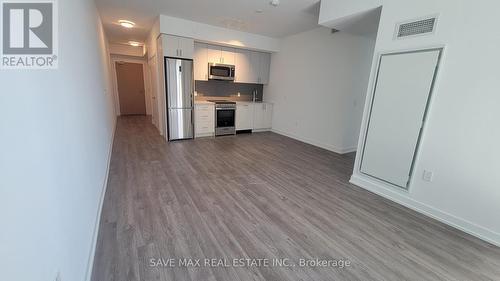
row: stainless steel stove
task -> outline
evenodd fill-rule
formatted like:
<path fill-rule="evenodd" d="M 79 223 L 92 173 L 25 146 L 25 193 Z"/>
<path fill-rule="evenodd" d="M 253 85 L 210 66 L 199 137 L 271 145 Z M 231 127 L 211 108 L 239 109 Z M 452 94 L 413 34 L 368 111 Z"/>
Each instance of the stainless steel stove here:
<path fill-rule="evenodd" d="M 237 134 L 236 133 L 235 123 L 236 107 L 236 102 L 225 100 L 209 100 L 209 102 L 215 103 L 215 136 L 233 135 Z"/>

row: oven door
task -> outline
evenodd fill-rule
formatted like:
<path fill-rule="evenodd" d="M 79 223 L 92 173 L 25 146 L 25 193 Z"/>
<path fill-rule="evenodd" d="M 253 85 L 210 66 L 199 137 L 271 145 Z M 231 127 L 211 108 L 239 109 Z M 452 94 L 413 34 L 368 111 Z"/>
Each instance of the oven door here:
<path fill-rule="evenodd" d="M 235 109 L 216 109 L 216 128 L 236 127 L 235 126 Z"/>

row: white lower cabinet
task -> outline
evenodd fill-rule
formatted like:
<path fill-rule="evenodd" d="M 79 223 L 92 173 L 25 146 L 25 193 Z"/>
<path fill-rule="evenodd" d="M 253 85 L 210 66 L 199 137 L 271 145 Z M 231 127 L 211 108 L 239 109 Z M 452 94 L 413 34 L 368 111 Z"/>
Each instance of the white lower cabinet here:
<path fill-rule="evenodd" d="M 254 103 L 250 102 L 238 102 L 237 104 L 236 117 L 236 129 L 237 131 L 242 130 L 252 130 L 253 128 Z"/>
<path fill-rule="evenodd" d="M 195 104 L 195 108 L 194 112 L 195 118 L 195 137 L 197 138 L 201 137 L 214 136 L 215 134 L 215 104 Z"/>
<path fill-rule="evenodd" d="M 269 103 L 255 103 L 254 106 L 254 113 L 253 126 L 254 130 L 258 131 L 262 131 L 269 130 L 272 128 L 272 120 L 273 104 Z"/>

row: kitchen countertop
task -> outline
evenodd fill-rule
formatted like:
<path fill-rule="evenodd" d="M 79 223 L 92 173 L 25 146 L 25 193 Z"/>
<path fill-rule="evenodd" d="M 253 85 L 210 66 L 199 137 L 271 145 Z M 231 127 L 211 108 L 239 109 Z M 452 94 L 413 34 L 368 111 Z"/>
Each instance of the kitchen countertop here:
<path fill-rule="evenodd" d="M 215 103 L 204 100 L 195 100 L 195 106 L 196 104 L 205 105 L 212 105 Z"/>

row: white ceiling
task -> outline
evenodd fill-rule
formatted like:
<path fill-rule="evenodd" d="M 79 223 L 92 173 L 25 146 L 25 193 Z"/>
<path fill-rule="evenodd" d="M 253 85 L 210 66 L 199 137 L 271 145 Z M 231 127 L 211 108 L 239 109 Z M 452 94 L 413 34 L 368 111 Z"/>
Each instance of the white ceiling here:
<path fill-rule="evenodd" d="M 319 0 L 280 0 L 280 5 L 276 7 L 271 6 L 268 0 L 95 0 L 110 42 L 144 41 L 156 17 L 161 14 L 242 31 L 279 38 L 312 29 L 318 26 L 319 6 Z M 137 24 L 136 28 L 130 29 L 125 29 L 116 24 L 119 19 L 131 20 Z M 262 13 L 256 13 L 256 10 L 262 10 Z"/>

